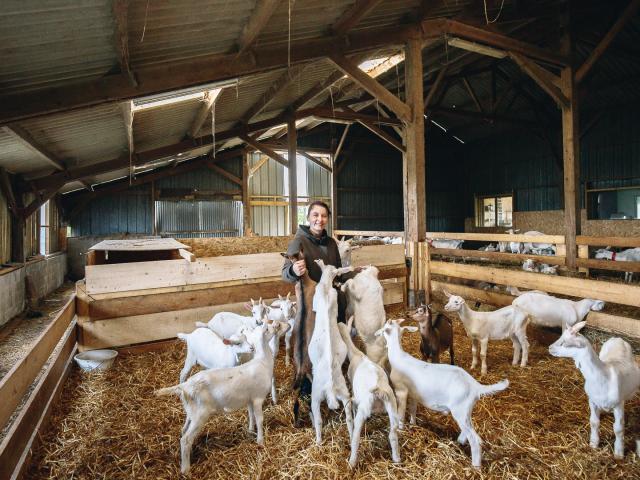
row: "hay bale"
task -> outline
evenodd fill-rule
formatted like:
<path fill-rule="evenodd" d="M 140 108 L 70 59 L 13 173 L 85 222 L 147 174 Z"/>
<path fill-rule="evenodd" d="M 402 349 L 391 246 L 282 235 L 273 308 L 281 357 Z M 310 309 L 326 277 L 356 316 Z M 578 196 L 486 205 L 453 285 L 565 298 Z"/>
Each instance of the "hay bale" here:
<path fill-rule="evenodd" d="M 589 448 L 589 413 L 582 377 L 570 360 L 552 358 L 547 352 L 548 345 L 557 335 L 531 328 L 530 367 L 511 367 L 512 346 L 510 341 L 492 342 L 488 354 L 489 373 L 482 378 L 482 383 L 492 383 L 508 377 L 511 383 L 506 392 L 478 401 L 472 419 L 484 443 L 484 459 L 481 475 L 471 467 L 469 448 L 456 444 L 458 431 L 451 417 L 418 408 L 418 425 L 400 432 L 402 464 L 391 463 L 387 437 L 388 422 L 386 416 L 376 416 L 363 428 L 358 467 L 351 472 L 348 465 L 349 441 L 343 414 L 324 411 L 324 444 L 316 447 L 311 423 L 301 429 L 292 428 L 292 400 L 289 388 L 293 369 L 285 367 L 282 354 L 277 360 L 275 368 L 280 401 L 278 405 L 265 404 L 265 447 L 257 446 L 254 436 L 246 431 L 246 411 L 211 417 L 193 448 L 191 477 L 195 479 L 228 478 L 256 479 L 331 478 L 378 479 L 387 478 L 478 478 L 501 479 L 536 478 L 640 478 L 640 463 L 633 452 L 636 438 L 640 436 L 640 397 L 627 403 L 625 460 L 614 461 L 611 415 L 604 415 L 601 430 L 602 447 L 596 450 Z M 61 402 L 54 410 L 51 426 L 34 456 L 27 478 L 38 479 L 49 478 L 170 479 L 179 478 L 179 440 L 184 414 L 178 398 L 157 398 L 152 394 L 155 389 L 177 382 L 184 357 L 184 345 L 176 344 L 164 351 L 125 356 L 118 360 L 118 367 L 103 373 L 86 375 L 75 370 L 67 382 Z M 457 362 L 466 369 L 470 364 L 470 343 L 457 319 L 454 326 Z M 419 356 L 419 334 L 407 335 L 403 338 L 404 348 Z M 405 313 L 397 309 L 388 316 L 397 317 Z"/>
<path fill-rule="evenodd" d="M 197 258 L 261 253 L 280 252 L 286 251 L 287 247 L 293 236 L 258 236 L 254 237 L 234 237 L 212 238 L 181 238 L 180 241 L 191 248 L 191 252 L 195 254 Z"/>

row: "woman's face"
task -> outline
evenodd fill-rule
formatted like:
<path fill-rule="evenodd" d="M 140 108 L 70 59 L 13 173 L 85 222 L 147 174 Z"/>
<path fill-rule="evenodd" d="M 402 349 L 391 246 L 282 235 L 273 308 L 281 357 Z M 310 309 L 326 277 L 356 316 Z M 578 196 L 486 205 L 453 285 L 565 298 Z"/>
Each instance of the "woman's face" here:
<path fill-rule="evenodd" d="M 329 217 L 327 210 L 323 207 L 318 205 L 314 205 L 308 215 L 307 219 L 309 222 L 310 229 L 312 233 L 318 235 L 322 233 L 323 229 L 325 229 L 327 225 Z"/>

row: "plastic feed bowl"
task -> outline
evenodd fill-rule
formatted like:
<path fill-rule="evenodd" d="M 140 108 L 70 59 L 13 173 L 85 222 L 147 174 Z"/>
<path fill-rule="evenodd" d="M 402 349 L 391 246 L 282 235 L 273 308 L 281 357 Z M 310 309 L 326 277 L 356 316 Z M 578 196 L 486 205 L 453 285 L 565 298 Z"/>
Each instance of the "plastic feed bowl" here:
<path fill-rule="evenodd" d="M 79 367 L 84 371 L 105 370 L 109 368 L 113 363 L 118 352 L 114 350 L 104 349 L 96 350 L 88 351 L 77 354 L 74 358 Z"/>

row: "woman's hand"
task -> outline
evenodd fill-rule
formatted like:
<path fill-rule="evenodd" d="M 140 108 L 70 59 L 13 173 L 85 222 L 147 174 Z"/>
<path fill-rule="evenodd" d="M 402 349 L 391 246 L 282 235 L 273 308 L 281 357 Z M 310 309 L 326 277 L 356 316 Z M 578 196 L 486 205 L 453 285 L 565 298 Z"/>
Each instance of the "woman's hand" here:
<path fill-rule="evenodd" d="M 292 264 L 293 266 L 293 271 L 296 275 L 300 277 L 304 275 L 307 271 L 306 266 L 304 259 L 296 261 Z"/>

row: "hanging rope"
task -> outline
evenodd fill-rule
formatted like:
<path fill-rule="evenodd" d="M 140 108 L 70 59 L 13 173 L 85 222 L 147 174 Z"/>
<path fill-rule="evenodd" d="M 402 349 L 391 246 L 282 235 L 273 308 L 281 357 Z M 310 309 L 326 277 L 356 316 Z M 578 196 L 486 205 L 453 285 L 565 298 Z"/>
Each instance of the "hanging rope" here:
<path fill-rule="evenodd" d="M 487 0 L 483 0 L 484 6 L 484 11 L 486 22 L 487 24 L 494 23 L 497 21 L 501 14 L 504 4 L 504 0 L 502 0 L 500 8 L 496 16 L 493 20 L 489 20 L 488 16 L 487 5 Z"/>
<path fill-rule="evenodd" d="M 288 3 L 288 67 L 292 66 L 291 65 L 291 21 L 292 1 L 294 0 L 289 0 Z"/>
<path fill-rule="evenodd" d="M 149 1 L 151 0 L 147 0 L 147 2 L 145 12 L 145 16 L 143 29 L 142 34 L 140 39 L 140 43 L 142 43 L 144 38 L 145 33 L 147 24 L 147 20 L 149 5 Z"/>

